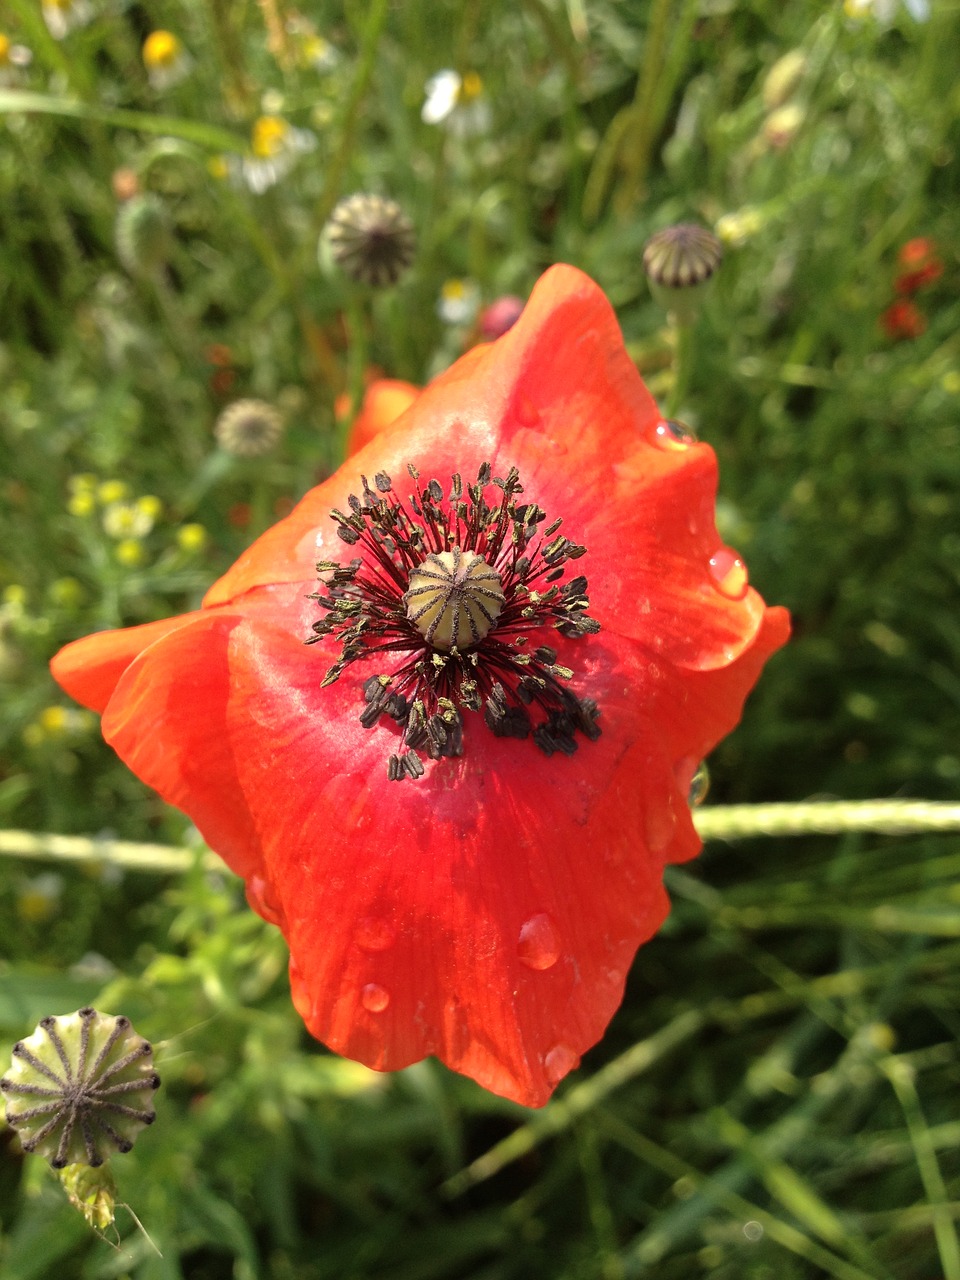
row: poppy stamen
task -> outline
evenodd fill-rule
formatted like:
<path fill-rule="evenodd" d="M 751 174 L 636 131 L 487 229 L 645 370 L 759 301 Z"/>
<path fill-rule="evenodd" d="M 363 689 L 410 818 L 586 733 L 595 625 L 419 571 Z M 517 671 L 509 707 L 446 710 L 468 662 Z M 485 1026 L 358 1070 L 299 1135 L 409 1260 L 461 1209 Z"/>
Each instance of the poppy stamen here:
<path fill-rule="evenodd" d="M 565 685 L 575 677 L 572 669 L 557 662 L 557 649 L 543 642 L 527 648 L 528 641 L 549 626 L 568 639 L 596 633 L 600 625 L 588 615 L 587 578 L 581 574 L 564 583 L 567 562 L 581 558 L 587 549 L 558 533 L 560 518 L 543 528 L 547 514 L 536 504 L 517 501 L 523 490 L 516 467 L 499 479 L 485 463 L 469 486 L 455 473 L 447 497 L 437 479 L 421 486 L 419 471 L 409 467 L 415 490 L 406 504 L 395 494 L 389 475 L 377 473 L 373 486 L 362 476 L 362 496 L 349 495 L 346 511 L 331 511 L 340 539 L 361 553 L 348 563 L 318 562 L 322 589 L 311 596 L 325 611 L 307 644 L 331 635 L 341 643 L 341 654 L 321 683 L 331 685 L 354 660 L 396 654 L 395 669 L 365 680 L 360 724 L 371 729 L 386 716 L 402 729 L 402 749 L 388 758 L 389 779 L 419 778 L 425 771 L 419 750 L 434 760 L 463 753 L 463 711 L 483 711 L 485 724 L 497 736 L 532 740 L 546 755 L 574 753 L 579 733 L 593 741 L 599 736 L 597 704 L 572 693 Z M 490 505 L 485 494 L 491 484 L 501 491 L 499 502 Z"/>

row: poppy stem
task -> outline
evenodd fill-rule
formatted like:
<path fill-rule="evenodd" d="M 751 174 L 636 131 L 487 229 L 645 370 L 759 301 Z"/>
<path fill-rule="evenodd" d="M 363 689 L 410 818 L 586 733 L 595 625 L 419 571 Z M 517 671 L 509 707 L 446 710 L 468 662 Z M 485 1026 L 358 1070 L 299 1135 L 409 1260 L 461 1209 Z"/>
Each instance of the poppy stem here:
<path fill-rule="evenodd" d="M 704 807 L 693 814 L 698 832 L 704 840 L 794 835 L 869 832 L 900 835 L 960 829 L 960 804 L 941 802 L 882 800 L 873 801 L 713 806 Z"/>
<path fill-rule="evenodd" d="M 903 835 L 960 830 L 960 804 L 947 802 L 882 800 L 872 801 L 716 806 L 708 806 L 695 810 L 693 816 L 698 832 L 704 840 L 869 832 Z M 67 862 L 112 864 L 133 871 L 176 874 L 190 870 L 199 859 L 203 865 L 223 870 L 225 866 L 215 854 L 182 847 L 15 830 L 0 830 L 0 856 Z"/>
<path fill-rule="evenodd" d="M 674 321 L 676 340 L 674 366 L 674 381 L 666 402 L 666 415 L 670 418 L 676 417 L 680 411 L 688 390 L 692 366 L 693 344 L 693 323 L 689 321 L 682 321 L 674 315 Z"/>
<path fill-rule="evenodd" d="M 360 412 L 364 396 L 368 349 L 367 332 L 367 321 L 361 296 L 358 290 L 349 287 L 344 306 L 344 321 L 347 329 L 348 351 L 348 384 L 349 410 L 337 423 L 336 456 L 332 460 L 334 466 L 338 466 L 346 455 L 346 439 L 351 425 Z"/>

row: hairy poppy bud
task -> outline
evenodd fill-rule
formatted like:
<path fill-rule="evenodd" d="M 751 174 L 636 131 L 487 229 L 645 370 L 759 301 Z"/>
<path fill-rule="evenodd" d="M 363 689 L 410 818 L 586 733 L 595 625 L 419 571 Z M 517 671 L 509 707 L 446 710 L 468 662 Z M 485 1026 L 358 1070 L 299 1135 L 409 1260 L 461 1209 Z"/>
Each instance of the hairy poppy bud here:
<path fill-rule="evenodd" d="M 168 257 L 170 242 L 170 227 L 166 209 L 157 197 L 148 193 L 133 196 L 121 205 L 117 215 L 115 233 L 117 253 L 124 266 L 134 275 L 148 275 L 162 265 Z"/>
<path fill-rule="evenodd" d="M 152 1063 L 152 1046 L 135 1032 L 126 1016 L 112 1017 L 87 1006 L 69 1015 L 43 1017 L 32 1035 L 14 1045 L 12 1067 L 0 1081 L 0 1088 L 7 1099 L 6 1120 L 19 1134 L 24 1151 L 44 1155 L 57 1170 L 76 1163 L 98 1168 L 114 1152 L 128 1152 L 141 1128 L 154 1122 L 151 1094 L 161 1084 Z"/>
<path fill-rule="evenodd" d="M 654 298 L 666 309 L 673 312 L 683 323 L 693 319 L 699 307 L 703 288 L 719 267 L 723 254 L 721 242 L 712 232 L 696 224 L 680 223 L 656 233 L 646 242 L 643 253 L 643 264 Z"/>
<path fill-rule="evenodd" d="M 416 243 L 413 225 L 395 201 L 374 195 L 359 193 L 343 198 L 335 207 L 327 223 L 324 234 L 334 261 L 346 275 L 359 282 L 378 288 L 394 284 L 413 261 Z"/>

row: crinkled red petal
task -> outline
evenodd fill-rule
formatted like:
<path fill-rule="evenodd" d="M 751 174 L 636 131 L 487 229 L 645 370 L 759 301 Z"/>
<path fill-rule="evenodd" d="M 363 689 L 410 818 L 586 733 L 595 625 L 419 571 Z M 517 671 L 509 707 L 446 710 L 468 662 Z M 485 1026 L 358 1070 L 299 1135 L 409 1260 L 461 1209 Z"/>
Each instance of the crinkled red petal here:
<path fill-rule="evenodd" d="M 232 637 L 237 625 L 254 626 L 237 613 L 211 611 L 186 616 L 182 625 L 154 643 L 131 662 L 121 676 L 105 710 L 102 723 L 104 736 L 125 763 L 170 803 L 184 810 L 194 821 L 204 838 L 240 876 L 254 876 L 262 867 L 262 848 L 234 756 L 234 745 L 224 731 L 229 713 L 236 712 L 237 692 L 231 678 L 229 658 Z M 258 755 L 261 771 L 260 786 L 271 786 L 266 778 L 269 762 L 269 744 L 263 743 Z"/>
<path fill-rule="evenodd" d="M 51 662 L 51 672 L 63 689 L 78 702 L 99 713 L 104 711 L 122 674 L 136 657 L 149 646 L 200 616 L 199 612 L 128 628 L 95 633 L 67 645 L 57 653 Z"/>

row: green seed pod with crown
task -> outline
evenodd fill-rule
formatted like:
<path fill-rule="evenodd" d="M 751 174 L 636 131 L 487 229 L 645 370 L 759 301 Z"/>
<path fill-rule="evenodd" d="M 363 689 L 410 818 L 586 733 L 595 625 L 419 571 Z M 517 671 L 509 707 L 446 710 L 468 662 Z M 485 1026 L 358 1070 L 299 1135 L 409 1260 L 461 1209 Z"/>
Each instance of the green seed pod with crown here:
<path fill-rule="evenodd" d="M 140 1130 L 156 1119 L 151 1096 L 161 1082 L 153 1068 L 152 1046 L 134 1031 L 128 1018 L 105 1015 L 88 1006 L 68 1015 L 44 1017 L 32 1035 L 13 1046 L 13 1065 L 0 1082 L 0 1089 L 7 1100 L 6 1121 L 18 1132 L 24 1151 L 45 1156 L 56 1170 L 75 1164 L 98 1167 L 115 1152 L 129 1152 Z"/>
<path fill-rule="evenodd" d="M 705 289 L 719 266 L 723 255 L 722 245 L 716 236 L 704 227 L 690 223 L 681 223 L 666 228 L 652 235 L 644 247 L 642 260 L 653 297 L 682 324 L 690 323 L 698 313 Z"/>

